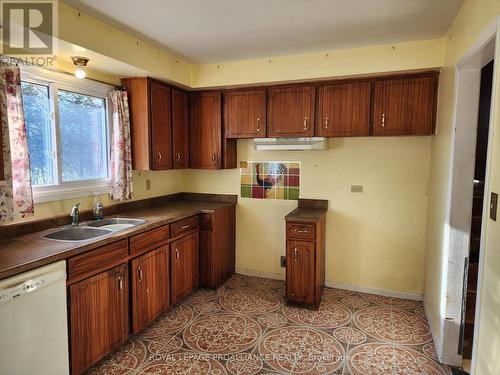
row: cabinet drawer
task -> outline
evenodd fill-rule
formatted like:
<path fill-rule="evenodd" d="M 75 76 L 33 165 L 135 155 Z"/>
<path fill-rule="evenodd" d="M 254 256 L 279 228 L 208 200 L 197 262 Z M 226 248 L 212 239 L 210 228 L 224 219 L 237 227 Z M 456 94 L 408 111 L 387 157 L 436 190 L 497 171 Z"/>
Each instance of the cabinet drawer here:
<path fill-rule="evenodd" d="M 287 229 L 287 237 L 302 239 L 315 240 L 315 225 L 311 224 L 299 223 L 287 223 L 286 227 Z"/>
<path fill-rule="evenodd" d="M 172 223 L 171 226 L 171 233 L 172 237 L 177 237 L 189 232 L 194 231 L 192 230 L 198 229 L 199 223 L 199 219 L 198 215 L 196 216 L 191 217 Z"/>
<path fill-rule="evenodd" d="M 128 244 L 126 239 L 125 239 L 96 249 L 70 258 L 68 260 L 68 278 L 70 281 L 95 274 L 111 265 L 115 264 L 128 256 Z"/>
<path fill-rule="evenodd" d="M 201 214 L 200 217 L 200 229 L 203 230 L 211 230 L 212 228 L 212 219 L 213 215 L 211 214 Z"/>
<path fill-rule="evenodd" d="M 170 237 L 170 228 L 168 224 L 159 228 L 137 235 L 130 238 L 130 254 L 135 255 L 143 253 L 147 251 L 155 249 L 163 245 L 167 242 Z"/>

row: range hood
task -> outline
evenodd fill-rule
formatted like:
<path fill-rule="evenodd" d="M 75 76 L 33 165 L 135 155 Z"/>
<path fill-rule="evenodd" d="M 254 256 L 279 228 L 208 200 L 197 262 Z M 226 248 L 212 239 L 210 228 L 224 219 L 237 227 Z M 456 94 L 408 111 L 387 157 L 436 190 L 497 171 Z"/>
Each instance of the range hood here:
<path fill-rule="evenodd" d="M 255 149 L 263 151 L 264 150 L 270 150 L 291 151 L 314 150 L 324 150 L 328 149 L 328 139 L 321 137 L 309 137 L 307 138 L 255 138 L 254 141 Z"/>

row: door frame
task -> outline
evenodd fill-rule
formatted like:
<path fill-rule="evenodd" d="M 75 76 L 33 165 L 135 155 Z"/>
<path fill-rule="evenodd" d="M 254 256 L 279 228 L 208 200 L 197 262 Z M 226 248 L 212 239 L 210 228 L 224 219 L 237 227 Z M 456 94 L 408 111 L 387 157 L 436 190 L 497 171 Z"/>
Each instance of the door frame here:
<path fill-rule="evenodd" d="M 491 152 L 493 129 L 493 116 L 495 112 L 497 72 L 498 71 L 499 31 L 500 17 L 497 17 L 483 32 L 455 67 L 455 83 L 450 164 L 450 171 L 445 229 L 443 242 L 445 250 L 442 274 L 441 327 L 441 342 L 436 343 L 439 359 L 444 363 L 457 366 L 462 366 L 462 355 L 458 354 L 461 327 L 463 288 L 465 273 L 465 260 L 469 255 L 470 231 L 473 195 L 473 186 L 479 101 L 481 68 L 495 58 L 492 88 L 485 184 L 485 197 L 489 196 Z M 484 267 L 484 250 L 489 204 L 489 199 L 485 199 L 483 205 L 482 231 L 481 236 L 474 335 L 473 342 L 477 343 L 477 334 L 479 326 L 479 311 L 481 294 L 482 274 Z M 474 370 L 477 359 L 477 345 L 473 345 L 472 368 Z"/>

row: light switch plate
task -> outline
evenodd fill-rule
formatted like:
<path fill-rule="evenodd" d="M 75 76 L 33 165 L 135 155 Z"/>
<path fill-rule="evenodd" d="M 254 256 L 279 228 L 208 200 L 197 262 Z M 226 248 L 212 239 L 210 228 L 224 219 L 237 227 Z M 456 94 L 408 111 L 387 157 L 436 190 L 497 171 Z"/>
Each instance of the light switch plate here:
<path fill-rule="evenodd" d="M 356 193 L 363 193 L 363 185 L 351 185 L 351 192 Z"/>
<path fill-rule="evenodd" d="M 147 191 L 151 189 L 151 181 L 150 179 L 146 179 L 146 189 Z"/>
<path fill-rule="evenodd" d="M 498 198 L 498 194 L 493 192 L 491 193 L 490 206 L 490 218 L 495 221 L 496 221 L 497 217 L 497 212 Z"/>

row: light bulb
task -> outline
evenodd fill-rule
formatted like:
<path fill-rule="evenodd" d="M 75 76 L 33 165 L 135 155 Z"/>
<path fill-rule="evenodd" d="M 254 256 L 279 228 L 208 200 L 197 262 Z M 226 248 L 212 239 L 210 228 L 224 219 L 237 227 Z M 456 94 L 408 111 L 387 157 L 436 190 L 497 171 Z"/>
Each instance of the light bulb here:
<path fill-rule="evenodd" d="M 81 79 L 86 77 L 86 73 L 83 69 L 79 68 L 77 68 L 74 73 L 76 77 Z"/>

